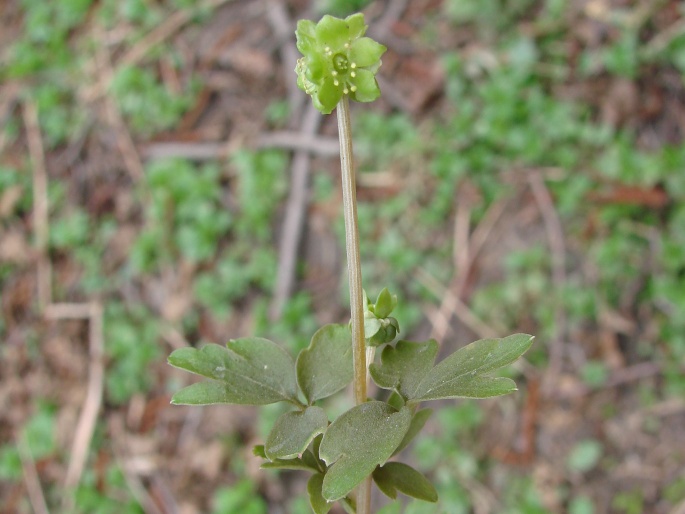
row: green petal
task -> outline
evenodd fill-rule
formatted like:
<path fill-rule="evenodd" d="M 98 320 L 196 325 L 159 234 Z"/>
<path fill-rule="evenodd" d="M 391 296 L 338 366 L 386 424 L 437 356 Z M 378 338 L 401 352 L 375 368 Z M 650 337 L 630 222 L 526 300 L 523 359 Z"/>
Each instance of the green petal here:
<path fill-rule="evenodd" d="M 348 25 L 344 20 L 329 15 L 325 15 L 316 26 L 315 30 L 318 43 L 324 47 L 328 46 L 335 53 L 342 50 L 344 46 L 350 39 Z"/>
<path fill-rule="evenodd" d="M 366 70 L 356 70 L 356 77 L 349 79 L 351 83 L 356 86 L 357 90 L 351 95 L 353 99 L 359 102 L 372 102 L 380 96 L 380 90 L 373 73 Z"/>
<path fill-rule="evenodd" d="M 327 110 L 325 106 L 319 101 L 318 96 L 318 92 L 311 96 L 314 107 L 323 114 L 331 114 L 329 113 L 333 110 Z"/>
<path fill-rule="evenodd" d="M 368 67 L 373 65 L 379 61 L 382 54 L 386 51 L 386 47 L 367 37 L 363 37 L 352 42 L 349 57 L 351 62 L 356 63 L 357 67 Z"/>
<path fill-rule="evenodd" d="M 329 63 L 322 54 L 317 52 L 310 55 L 305 61 L 306 67 L 306 77 L 312 82 L 320 86 L 320 84 L 329 67 Z"/>
<path fill-rule="evenodd" d="M 345 19 L 349 29 L 349 37 L 353 40 L 363 36 L 368 28 L 366 24 L 365 25 L 364 15 L 360 13 L 356 13 L 349 16 Z"/>
<path fill-rule="evenodd" d="M 314 88 L 313 84 L 302 74 L 298 73 L 297 80 L 297 85 L 299 89 L 309 94 Z"/>
<path fill-rule="evenodd" d="M 297 24 L 297 28 L 295 32 L 297 40 L 297 49 L 304 55 L 310 54 L 315 48 L 316 43 L 315 24 L 309 20 L 299 20 Z"/>
<path fill-rule="evenodd" d="M 323 109 L 318 109 L 325 114 L 330 114 L 342 97 L 343 91 L 342 93 L 343 88 L 342 84 L 335 86 L 332 78 L 328 78 L 324 80 L 322 85 L 318 92 L 317 97 Z"/>

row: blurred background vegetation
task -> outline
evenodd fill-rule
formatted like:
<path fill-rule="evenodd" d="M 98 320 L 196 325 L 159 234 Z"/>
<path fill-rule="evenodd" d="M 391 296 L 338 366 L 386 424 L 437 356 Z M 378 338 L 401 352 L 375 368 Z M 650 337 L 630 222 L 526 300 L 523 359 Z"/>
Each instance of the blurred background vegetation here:
<path fill-rule="evenodd" d="M 438 338 L 446 353 L 475 339 L 521 331 L 538 335 L 526 362 L 511 372 L 520 385 L 519 393 L 490 402 L 445 402 L 407 456 L 439 486 L 440 506 L 374 500 L 384 513 L 684 513 L 685 505 L 685 5 L 677 0 L 355 0 L 6 0 L 0 8 L 0 286 L 2 294 L 0 325 L 0 512 L 308 513 L 302 476 L 259 471 L 249 448 L 261 441 L 279 409 L 169 407 L 170 394 L 191 379 L 164 364 L 172 349 L 253 334 L 274 339 L 294 352 L 305 346 L 319 323 L 347 322 L 343 238 L 334 117 L 315 116 L 294 86 L 294 21 L 365 9 L 372 36 L 389 46 L 380 73 L 382 100 L 353 108 L 365 288 L 373 298 L 384 285 L 401 298 L 397 313 L 406 339 Z M 350 402 L 341 397 L 330 407 L 341 412 Z"/>

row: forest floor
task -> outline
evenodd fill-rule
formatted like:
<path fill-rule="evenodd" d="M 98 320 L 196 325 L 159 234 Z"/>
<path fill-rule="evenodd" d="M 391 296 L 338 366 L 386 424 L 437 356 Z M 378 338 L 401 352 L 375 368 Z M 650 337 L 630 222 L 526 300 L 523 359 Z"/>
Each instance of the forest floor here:
<path fill-rule="evenodd" d="M 438 339 L 445 354 L 476 339 L 525 332 L 537 335 L 533 351 L 511 373 L 520 385 L 516 395 L 482 402 L 446 402 L 407 457 L 438 483 L 440 506 L 406 503 L 404 512 L 684 514 L 685 503 L 685 8 L 676 0 L 481 1 L 438 0 L 351 2 L 289 0 L 55 0 L 14 0 L 0 7 L 0 284 L 2 295 L 0 326 L 0 512 L 305 513 L 305 478 L 295 472 L 265 473 L 251 452 L 280 410 L 227 406 L 192 408 L 168 405 L 173 392 L 193 379 L 165 363 L 173 349 L 254 334 L 281 342 L 294 352 L 305 346 L 318 324 L 347 321 L 336 119 L 317 113 L 295 83 L 295 20 L 364 3 L 371 36 L 388 46 L 379 75 L 382 99 L 353 107 L 365 286 L 371 297 L 386 285 L 401 298 L 398 316 L 407 340 Z M 350 399 L 339 399 L 332 408 L 343 410 Z"/>

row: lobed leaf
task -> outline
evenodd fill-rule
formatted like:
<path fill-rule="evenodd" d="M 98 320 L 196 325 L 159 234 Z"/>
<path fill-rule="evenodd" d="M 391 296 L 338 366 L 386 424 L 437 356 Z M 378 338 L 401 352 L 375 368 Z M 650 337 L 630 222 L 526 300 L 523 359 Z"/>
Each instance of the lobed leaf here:
<path fill-rule="evenodd" d="M 322 471 L 326 469 L 325 463 L 318 458 L 318 447 L 322 438 L 323 434 L 318 434 L 314 439 L 312 445 L 307 450 L 303 452 L 301 459 L 312 468 L 317 469 Z"/>
<path fill-rule="evenodd" d="M 319 407 L 313 406 L 302 411 L 288 412 L 280 416 L 275 423 L 265 443 L 265 453 L 267 458 L 271 460 L 292 458 L 303 453 L 314 438 L 325 431 L 328 425 L 328 419 L 324 410 Z"/>
<path fill-rule="evenodd" d="M 438 496 L 436 489 L 425 476 L 410 466 L 397 462 L 389 462 L 375 469 L 372 476 L 374 481 L 382 492 L 392 499 L 397 498 L 397 491 L 414 498 L 430 502 L 437 502 Z"/>
<path fill-rule="evenodd" d="M 396 410 L 401 410 L 406 404 L 405 400 L 400 394 L 395 391 L 393 391 L 388 398 L 386 402 Z"/>
<path fill-rule="evenodd" d="M 170 403 L 177 405 L 205 405 L 227 403 L 237 403 L 231 389 L 224 384 L 217 382 L 199 382 L 183 388 L 174 394 Z"/>
<path fill-rule="evenodd" d="M 281 401 L 298 402 L 294 363 L 288 353 L 274 342 L 260 338 L 242 338 L 230 341 L 225 347 L 214 344 L 206 345 L 200 349 L 184 348 L 174 351 L 167 360 L 173 366 L 211 379 L 215 382 L 193 384 L 173 395 L 172 404 L 196 404 L 226 403 L 256 405 L 264 405 Z"/>
<path fill-rule="evenodd" d="M 329 467 L 323 481 L 323 496 L 329 501 L 337 500 L 345 496 L 378 466 L 386 461 L 401 442 L 410 426 L 412 412 L 407 407 L 397 411 L 383 402 L 371 401 L 352 408 L 340 416 L 328 427 L 320 446 L 320 458 L 324 460 Z"/>
<path fill-rule="evenodd" d="M 433 411 L 432 409 L 423 409 L 416 412 L 412 417 L 409 428 L 403 439 L 396 449 L 393 453 L 393 456 L 398 454 L 408 446 L 411 442 L 421 431 Z"/>
<path fill-rule="evenodd" d="M 315 514 L 327 514 L 334 504 L 328 501 L 323 497 L 322 490 L 324 475 L 320 473 L 316 473 L 308 480 L 307 488 L 310 504 Z"/>
<path fill-rule="evenodd" d="M 380 364 L 371 364 L 369 368 L 370 374 L 376 384 L 381 388 L 392 389 L 399 393 L 405 400 L 415 398 L 417 389 L 422 381 L 432 368 L 438 351 L 438 345 L 436 341 L 432 340 L 422 343 L 417 343 L 401 340 L 394 346 L 386 346 L 382 351 Z"/>
<path fill-rule="evenodd" d="M 350 330 L 346 325 L 330 324 L 321 328 L 313 335 L 309 347 L 301 351 L 297 359 L 297 381 L 307 400 L 311 404 L 317 400 L 327 397 L 339 391 L 348 385 L 353 378 L 352 340 Z"/>
<path fill-rule="evenodd" d="M 316 473 L 320 472 L 320 466 L 317 465 L 316 459 L 308 450 L 302 454 L 302 458 L 286 459 L 276 459 L 261 464 L 260 468 L 265 469 L 278 469 L 299 470 L 303 470 Z M 253 455 L 264 459 L 268 459 L 266 453 L 264 445 L 257 445 L 253 447 Z"/>
<path fill-rule="evenodd" d="M 261 469 L 298 470 L 313 472 L 319 472 L 319 469 L 310 465 L 301 459 L 276 459 L 276 460 L 265 462 L 259 466 Z"/>
<path fill-rule="evenodd" d="M 475 342 L 460 349 L 436 365 L 420 383 L 412 399 L 418 401 L 464 397 L 471 398 L 485 398 L 505 394 L 516 390 L 515 382 L 507 378 L 485 376 L 485 374 L 511 363 L 521 356 L 532 345 L 533 337 L 525 334 L 517 334 L 499 339 L 486 339 Z"/>

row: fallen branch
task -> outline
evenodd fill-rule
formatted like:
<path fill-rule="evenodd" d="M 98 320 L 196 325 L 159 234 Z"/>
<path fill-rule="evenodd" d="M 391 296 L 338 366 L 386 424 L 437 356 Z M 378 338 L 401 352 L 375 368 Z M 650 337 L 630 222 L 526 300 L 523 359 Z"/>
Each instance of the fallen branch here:
<path fill-rule="evenodd" d="M 51 301 L 51 266 L 48 256 L 48 241 L 49 235 L 47 190 L 48 183 L 43 142 L 40 132 L 37 108 L 33 102 L 27 101 L 24 105 L 23 114 L 26 131 L 29 153 L 32 165 L 33 191 L 33 227 L 37 257 L 37 282 L 39 310 L 42 314 Z"/>
<path fill-rule="evenodd" d="M 333 157 L 339 154 L 338 142 L 333 138 L 323 137 L 288 131 L 279 131 L 260 135 L 254 143 L 254 147 L 259 149 L 276 148 L 306 152 L 325 157 Z M 230 148 L 226 143 L 218 142 L 165 142 L 149 144 L 142 152 L 145 159 L 183 158 L 195 161 L 203 161 L 228 158 Z"/>
<path fill-rule="evenodd" d="M 35 514 L 49 514 L 49 513 L 35 464 L 28 443 L 23 436 L 19 436 L 17 443 L 17 447 L 21 461 L 24 479 L 30 504 Z"/>
<path fill-rule="evenodd" d="M 447 310 L 455 314 L 460 321 L 480 338 L 496 338 L 501 336 L 505 331 L 502 327 L 493 327 L 487 324 L 474 314 L 465 303 L 455 296 L 453 292 L 447 289 L 423 268 L 419 268 L 417 272 L 417 277 L 420 283 L 430 291 L 437 298 L 442 298 Z"/>
<path fill-rule="evenodd" d="M 101 405 L 104 386 L 104 369 L 103 308 L 99 302 L 82 305 L 89 310 L 89 372 L 87 393 L 75 431 L 71 451 L 71 456 L 65 480 L 65 488 L 70 489 L 76 487 L 80 480 L 87 459 L 90 445 L 94 432 L 98 414 Z"/>
<path fill-rule="evenodd" d="M 87 393 L 74 436 L 71 452 L 71 456 L 65 479 L 65 488 L 71 489 L 77 486 L 80 481 L 87 458 L 102 399 L 104 376 L 103 308 L 99 302 L 81 303 L 52 303 L 51 268 L 48 252 L 49 219 L 48 214 L 48 181 L 37 111 L 33 103 L 27 101 L 24 108 L 24 119 L 26 127 L 29 150 L 33 166 L 34 230 L 38 255 L 37 279 L 38 283 L 38 302 L 40 311 L 48 320 L 71 319 L 89 320 L 89 376 Z M 63 497 L 63 511 L 68 512 L 73 510 L 73 500 L 69 494 Z M 41 506 L 34 505 L 34 509 L 37 513 Z M 27 484 L 31 477 L 27 475 Z M 39 500 L 32 498 L 32 502 Z"/>
<path fill-rule="evenodd" d="M 431 337 L 442 342 L 450 328 L 450 322 L 453 315 L 457 315 L 467 326 L 478 327 L 476 334 L 493 333 L 489 330 L 484 330 L 485 323 L 474 318 L 461 299 L 471 268 L 484 245 L 504 211 L 508 203 L 508 199 L 502 199 L 491 206 L 479 224 L 469 237 L 468 231 L 470 220 L 470 208 L 464 201 L 459 203 L 455 221 L 454 248 L 453 258 L 457 272 L 441 301 Z"/>
<path fill-rule="evenodd" d="M 291 186 L 287 203 L 284 223 L 279 246 L 279 260 L 277 274 L 277 281 L 272 302 L 269 313 L 271 319 L 275 320 L 279 318 L 287 301 L 292 294 L 295 282 L 295 274 L 298 250 L 302 236 L 306 210 L 308 204 L 307 196 L 310 168 L 310 155 L 306 152 L 301 150 L 295 153 L 292 163 Z M 307 136 L 315 134 L 321 122 L 321 114 L 310 104 L 305 112 L 302 127 L 302 133 Z"/>
<path fill-rule="evenodd" d="M 563 229 L 551 196 L 544 182 L 542 175 L 538 172 L 534 172 L 528 175 L 528 182 L 543 219 L 544 226 L 552 259 L 552 280 L 556 291 L 560 294 L 566 283 L 566 263 L 565 258 L 566 252 L 564 240 Z M 555 299 L 555 328 L 554 335 L 551 341 L 549 353 L 549 364 L 545 374 L 551 380 L 556 380 L 561 370 L 564 353 L 564 339 L 566 335 L 566 313 L 559 299 Z"/>

